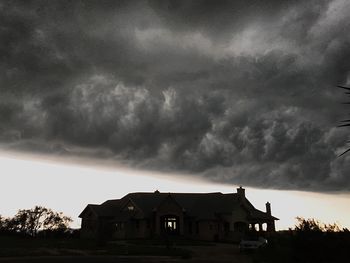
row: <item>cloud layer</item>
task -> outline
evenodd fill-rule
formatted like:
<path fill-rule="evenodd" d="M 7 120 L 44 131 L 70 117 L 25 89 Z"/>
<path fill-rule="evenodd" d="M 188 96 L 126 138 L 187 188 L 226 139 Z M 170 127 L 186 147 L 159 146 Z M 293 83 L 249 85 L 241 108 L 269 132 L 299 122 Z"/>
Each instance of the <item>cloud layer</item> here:
<path fill-rule="evenodd" d="M 336 84 L 350 84 L 350 19 L 350 3 L 345 0 L 321 1 L 269 1 L 262 4 L 258 1 L 151 1 L 49 1 L 1 1 L 0 6 L 0 140 L 2 148 L 59 154 L 88 154 L 96 158 L 108 158 L 126 162 L 140 168 L 191 173 L 219 182 L 241 184 L 258 187 L 318 191 L 350 191 L 350 156 L 336 158 L 347 146 L 348 130 L 335 128 L 339 120 L 346 117 L 347 108 L 340 104 L 343 92 L 335 89 Z"/>

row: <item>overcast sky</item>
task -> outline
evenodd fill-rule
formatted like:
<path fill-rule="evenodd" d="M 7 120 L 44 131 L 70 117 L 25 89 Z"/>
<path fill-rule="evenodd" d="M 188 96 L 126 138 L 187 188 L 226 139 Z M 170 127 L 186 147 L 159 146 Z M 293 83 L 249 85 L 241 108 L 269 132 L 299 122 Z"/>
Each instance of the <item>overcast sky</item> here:
<path fill-rule="evenodd" d="M 278 1 L 220 1 L 198 0 L 167 1 L 163 0 L 137 1 L 0 1 L 0 147 L 2 151 L 22 151 L 34 153 L 93 158 L 119 163 L 140 169 L 193 175 L 219 183 L 240 184 L 253 187 L 324 192 L 329 191 L 348 192 L 350 188 L 350 154 L 337 158 L 346 148 L 350 130 L 337 128 L 339 121 L 348 117 L 349 108 L 340 102 L 347 100 L 337 85 L 350 85 L 350 0 Z"/>

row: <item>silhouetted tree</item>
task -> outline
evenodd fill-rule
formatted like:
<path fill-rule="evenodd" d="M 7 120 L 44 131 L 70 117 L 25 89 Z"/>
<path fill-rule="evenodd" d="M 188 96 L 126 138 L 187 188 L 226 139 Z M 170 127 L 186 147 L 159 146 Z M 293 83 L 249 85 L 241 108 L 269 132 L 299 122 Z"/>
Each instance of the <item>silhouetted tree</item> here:
<path fill-rule="evenodd" d="M 73 220 L 69 217 L 65 216 L 61 213 L 55 212 L 50 209 L 40 206 L 36 206 L 31 209 L 22 209 L 18 211 L 16 215 L 12 218 L 4 219 L 3 224 L 4 228 L 9 232 L 20 233 L 24 235 L 36 236 L 40 230 L 61 230 L 65 230 L 69 227 L 69 223 Z"/>
<path fill-rule="evenodd" d="M 297 221 L 298 221 L 296 225 L 295 226 L 294 230 L 298 232 L 323 232 L 324 228 L 322 224 L 317 220 L 312 218 L 313 219 L 305 219 L 301 217 L 296 217 Z"/>
<path fill-rule="evenodd" d="M 8 218 L 6 221 L 7 230 L 13 232 L 24 234 L 27 234 L 28 225 L 27 220 L 28 222 L 28 215 L 25 210 L 19 210 L 17 214 L 12 218 Z"/>
<path fill-rule="evenodd" d="M 72 222 L 72 219 L 70 217 L 64 216 L 62 212 L 54 212 L 50 210 L 49 209 L 49 214 L 48 212 L 47 216 L 43 222 L 43 228 L 46 230 L 52 230 L 50 231 L 57 230 L 66 230 L 71 222 Z"/>
<path fill-rule="evenodd" d="M 4 222 L 5 224 L 4 219 L 0 214 L 0 232 L 2 232 L 4 228 Z"/>
<path fill-rule="evenodd" d="M 300 232 L 325 232 L 329 233 L 338 232 L 346 232 L 350 231 L 346 228 L 341 229 L 339 225 L 336 223 L 330 224 L 326 224 L 322 223 L 316 219 L 312 218 L 304 219 L 306 218 L 300 217 L 296 217 L 297 221 L 298 221 L 294 228 L 295 231 Z"/>
<path fill-rule="evenodd" d="M 294 230 L 298 232 L 329 232 L 327 233 L 335 232 L 339 232 L 344 231 L 344 233 L 346 229 L 345 227 L 342 231 L 340 228 L 338 224 L 337 223 L 329 224 L 325 224 L 315 219 L 311 218 L 312 219 L 307 219 L 300 217 L 296 217 L 297 221 L 298 221 L 296 225 L 295 226 Z"/>

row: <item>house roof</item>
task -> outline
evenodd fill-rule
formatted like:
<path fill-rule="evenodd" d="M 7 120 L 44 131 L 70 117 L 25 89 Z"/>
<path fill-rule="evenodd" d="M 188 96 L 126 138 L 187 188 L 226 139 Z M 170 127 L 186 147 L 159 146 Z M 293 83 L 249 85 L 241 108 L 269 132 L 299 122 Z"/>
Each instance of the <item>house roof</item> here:
<path fill-rule="evenodd" d="M 256 209 L 245 197 L 241 198 L 238 194 L 234 193 L 230 194 L 224 194 L 219 192 L 211 193 L 183 193 L 137 192 L 135 193 L 130 193 L 120 199 L 112 200 L 108 200 L 100 205 L 88 205 L 86 209 L 89 207 L 95 213 L 99 216 L 104 217 L 113 217 L 124 218 L 127 216 L 123 209 L 130 201 L 138 208 L 137 211 L 126 213 L 130 216 L 135 217 L 148 217 L 155 211 L 162 201 L 170 195 L 183 209 L 187 216 L 203 220 L 210 220 L 217 219 L 220 214 L 229 214 L 241 207 L 243 207 L 248 213 L 250 219 L 255 220 L 278 220 L 278 219 L 266 213 Z M 79 217 L 83 217 L 85 210 L 84 210 Z"/>

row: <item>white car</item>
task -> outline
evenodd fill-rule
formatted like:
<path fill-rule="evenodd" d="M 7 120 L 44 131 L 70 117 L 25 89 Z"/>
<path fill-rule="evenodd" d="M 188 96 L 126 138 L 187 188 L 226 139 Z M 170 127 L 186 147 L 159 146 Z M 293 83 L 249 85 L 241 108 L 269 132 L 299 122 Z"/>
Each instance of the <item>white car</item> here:
<path fill-rule="evenodd" d="M 253 239 L 242 239 L 239 245 L 240 251 L 254 250 L 260 248 L 265 247 L 268 243 L 268 242 L 265 238 L 261 237 Z"/>

